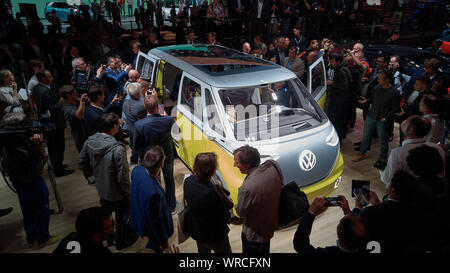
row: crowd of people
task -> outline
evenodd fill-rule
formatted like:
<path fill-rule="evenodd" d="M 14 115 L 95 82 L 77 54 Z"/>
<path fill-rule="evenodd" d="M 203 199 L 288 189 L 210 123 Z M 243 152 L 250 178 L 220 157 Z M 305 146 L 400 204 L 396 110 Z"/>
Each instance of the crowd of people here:
<path fill-rule="evenodd" d="M 196 155 L 192 176 L 185 180 L 183 187 L 184 199 L 176 201 L 174 171 L 175 149 L 171 134 L 175 120 L 159 107 L 158 92 L 136 71 L 137 55 L 161 45 L 161 5 L 151 3 L 150 7 L 152 19 L 154 6 L 157 27 L 145 16 L 141 16 L 139 30 L 125 31 L 117 20 L 110 24 L 95 10 L 95 19 L 78 11 L 69 17 L 69 26 L 63 34 L 54 16 L 44 35 L 42 22 L 30 18 L 28 28 L 24 26 L 18 13 L 9 26 L 7 46 L 0 48 L 0 96 L 2 116 L 0 122 L 2 126 L 20 123 L 28 116 L 34 115 L 52 125 L 52 130 L 26 137 L 7 139 L 8 144 L 2 152 L 8 176 L 17 192 L 21 206 L 27 243 L 43 246 L 59 242 L 55 252 L 68 252 L 67 242 L 78 241 L 83 252 L 92 253 L 110 252 L 103 241 L 121 250 L 133 245 L 139 236 L 149 238 L 147 248 L 155 252 L 178 252 L 167 240 L 175 233 L 172 217 L 187 206 L 190 210 L 185 232 L 196 241 L 199 253 L 231 253 L 228 235 L 231 213 L 226 190 L 216 185 L 212 178 L 217 168 L 217 155 L 210 153 Z M 403 252 L 448 251 L 450 244 L 448 233 L 448 171 L 448 111 L 444 103 L 449 94 L 449 76 L 441 72 L 439 57 L 427 59 L 423 67 L 413 71 L 405 71 L 398 56 L 379 55 L 374 65 L 364 55 L 362 43 L 357 43 L 350 49 L 342 48 L 338 42 L 343 34 L 340 30 L 352 16 L 345 1 L 335 1 L 332 8 L 325 8 L 326 1 L 274 1 L 258 0 L 251 3 L 243 0 L 228 2 L 228 14 L 237 33 L 250 31 L 252 40 L 243 42 L 240 51 L 263 58 L 292 70 L 303 83 L 307 84 L 309 66 L 322 56 L 326 62 L 328 95 L 325 110 L 341 141 L 354 129 L 358 108 L 362 109 L 364 122 L 363 137 L 355 146 L 354 164 L 365 159 L 374 137 L 380 142 L 380 153 L 375 165 L 387 190 L 381 202 L 374 192 L 357 196 L 355 209 L 351 211 L 345 196 L 339 196 L 344 215 L 338 226 L 338 245 L 326 248 L 314 248 L 309 239 L 314 218 L 328 208 L 325 197 L 316 198 L 301 220 L 293 241 L 295 250 L 302 253 L 315 252 L 365 252 L 368 241 L 378 241 L 385 252 Z M 242 249 L 243 253 L 269 253 L 271 239 L 278 226 L 278 206 L 283 179 L 280 167 L 275 161 L 261 164 L 258 150 L 247 145 L 234 150 L 235 167 L 247 175 L 238 193 L 235 210 L 243 220 Z M 48 189 L 42 177 L 45 162 L 43 142 L 48 145 L 48 156 L 57 178 L 74 173 L 64 164 L 65 132 L 68 124 L 78 154 L 78 166 L 83 172 L 86 183 L 96 186 L 101 206 L 82 210 L 76 219 L 76 231 L 63 239 L 49 234 L 49 204 Z M 220 45 L 223 39 L 224 9 L 220 1 L 216 0 L 209 5 L 180 6 L 174 25 L 178 43 Z M 327 17 L 322 14 L 333 11 L 331 40 L 322 35 L 321 26 Z M 394 134 L 394 123 L 399 123 L 401 144 L 389 153 L 389 144 Z M 28 91 L 29 103 L 19 92 L 22 88 Z M 0 217 L 12 212 L 9 208 L 0 210 Z M 138 14 L 145 11 L 144 5 L 140 2 Z M 362 207 L 363 198 L 372 206 Z M 28 166 L 29 172 L 20 171 L 22 166 Z M 127 156 L 127 145 L 131 150 L 131 158 Z M 188 13 L 191 27 L 186 26 Z M 417 214 L 424 218 L 418 224 Z M 161 187 L 161 176 L 166 188 Z"/>

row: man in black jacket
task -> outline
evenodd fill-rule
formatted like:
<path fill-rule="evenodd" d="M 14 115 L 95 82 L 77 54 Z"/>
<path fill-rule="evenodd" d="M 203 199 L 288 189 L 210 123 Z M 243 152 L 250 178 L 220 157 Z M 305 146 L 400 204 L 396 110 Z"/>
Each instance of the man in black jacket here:
<path fill-rule="evenodd" d="M 345 131 L 346 109 L 348 105 L 349 93 L 349 89 L 352 78 L 351 73 L 347 66 L 343 62 L 343 57 L 341 53 L 332 53 L 330 57 L 330 65 L 334 72 L 332 79 L 327 79 L 328 91 L 328 103 L 326 107 L 326 113 L 337 132 L 339 137 L 340 142 L 345 136 Z"/>
<path fill-rule="evenodd" d="M 39 118 L 50 118 L 47 120 L 55 125 L 55 130 L 50 132 L 45 133 L 44 137 L 47 141 L 51 161 L 55 171 L 55 176 L 59 177 L 71 174 L 75 171 L 71 170 L 66 170 L 63 163 L 65 146 L 65 140 L 64 131 L 66 127 L 66 122 L 64 117 L 64 113 L 62 109 L 62 104 L 58 103 L 59 97 L 57 92 L 53 91 L 50 86 L 54 78 L 53 77 L 50 71 L 42 69 L 35 74 L 38 81 L 38 85 L 36 85 L 32 91 L 32 95 L 35 102 Z"/>
<path fill-rule="evenodd" d="M 296 26 L 294 26 L 293 29 L 293 35 L 291 39 L 291 46 L 296 47 L 297 49 L 297 54 L 299 54 L 303 52 L 308 48 L 309 44 L 309 40 L 303 35 L 301 30 L 300 27 Z"/>
<path fill-rule="evenodd" d="M 364 130 L 363 139 L 361 143 L 360 152 L 351 160 L 354 162 L 358 162 L 365 159 L 365 154 L 369 147 L 373 133 L 377 130 L 379 140 L 381 148 L 379 158 L 375 165 L 376 168 L 384 169 L 387 161 L 387 157 L 389 148 L 388 143 L 388 139 L 386 134 L 385 125 L 386 120 L 391 118 L 397 111 L 400 100 L 400 96 L 394 85 L 394 76 L 386 70 L 381 70 L 378 75 L 378 81 L 379 85 L 375 88 L 371 97 L 367 99 L 363 97 L 357 101 L 362 104 L 371 104 L 366 118 L 364 122 Z"/>
<path fill-rule="evenodd" d="M 353 214 L 349 208 L 348 202 L 344 196 L 339 196 L 341 199 L 340 204 L 345 216 L 341 219 L 337 228 L 337 233 L 338 237 L 337 246 L 331 246 L 323 248 L 316 248 L 310 244 L 310 238 L 309 238 L 314 220 L 316 216 L 324 212 L 328 207 L 328 201 L 323 197 L 316 198 L 312 203 L 307 213 L 305 213 L 299 224 L 293 240 L 294 248 L 297 252 L 306 254 L 310 253 L 329 254 L 342 254 L 361 253 L 365 251 L 367 240 L 367 229 L 360 217 Z"/>
<path fill-rule="evenodd" d="M 44 137 L 40 134 L 35 134 L 31 137 L 25 134 L 16 134 L 8 139 L 2 139 L 4 142 L 9 144 L 2 148 L 2 155 L 9 178 L 17 193 L 23 217 L 23 225 L 25 232 L 27 241 L 30 247 L 37 243 L 40 247 L 55 243 L 61 239 L 57 236 L 50 236 L 49 231 L 49 192 L 45 182 L 42 177 L 45 160 L 42 143 Z"/>

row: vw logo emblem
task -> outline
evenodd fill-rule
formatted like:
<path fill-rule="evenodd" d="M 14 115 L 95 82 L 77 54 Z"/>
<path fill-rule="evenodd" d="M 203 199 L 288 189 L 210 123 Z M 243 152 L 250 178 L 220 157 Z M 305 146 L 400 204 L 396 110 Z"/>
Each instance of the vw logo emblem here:
<path fill-rule="evenodd" d="M 307 171 L 309 171 L 313 169 L 316 163 L 316 158 L 314 154 L 314 153 L 309 150 L 304 150 L 300 155 L 299 160 L 299 164 L 302 170 Z"/>

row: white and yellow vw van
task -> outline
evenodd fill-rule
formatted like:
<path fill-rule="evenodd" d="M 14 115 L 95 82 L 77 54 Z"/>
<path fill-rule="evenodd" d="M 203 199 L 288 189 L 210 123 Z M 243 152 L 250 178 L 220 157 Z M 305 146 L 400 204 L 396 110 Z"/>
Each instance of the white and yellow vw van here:
<path fill-rule="evenodd" d="M 174 138 L 177 153 L 183 162 L 192 170 L 196 154 L 203 152 L 213 152 L 217 154 L 219 163 L 216 177 L 231 192 L 231 196 L 236 203 L 238 190 L 245 176 L 234 166 L 233 151 L 239 147 L 248 144 L 259 150 L 262 162 L 269 159 L 277 160 L 282 169 L 285 183 L 295 181 L 311 200 L 317 196 L 329 195 L 339 186 L 343 169 L 343 161 L 340 151 L 337 133 L 323 111 L 326 97 L 326 74 L 323 59 L 319 59 L 309 67 L 307 88 L 294 73 L 285 68 L 247 54 L 223 47 L 199 44 L 169 46 L 152 49 L 147 54 L 139 53 L 137 67 L 142 77 L 150 81 L 152 86 L 158 88 L 161 101 L 176 119 L 180 131 Z"/>

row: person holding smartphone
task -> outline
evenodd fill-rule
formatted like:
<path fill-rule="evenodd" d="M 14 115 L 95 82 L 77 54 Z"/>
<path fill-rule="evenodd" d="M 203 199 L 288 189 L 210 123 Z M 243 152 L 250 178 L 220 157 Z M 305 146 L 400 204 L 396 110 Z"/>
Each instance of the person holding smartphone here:
<path fill-rule="evenodd" d="M 420 229 L 421 224 L 417 217 L 421 213 L 411 205 L 414 196 L 423 195 L 423 193 L 419 193 L 418 183 L 413 176 L 403 171 L 399 171 L 394 176 L 387 189 L 387 194 L 381 202 L 377 195 L 374 191 L 369 191 L 367 202 L 371 205 L 363 208 L 362 204 L 363 194 L 357 194 L 353 213 L 360 216 L 367 225 L 369 237 L 369 241 L 377 241 L 381 247 L 381 253 L 394 253 L 423 251 L 419 247 L 423 231 Z"/>
<path fill-rule="evenodd" d="M 329 206 L 329 201 L 324 197 L 318 197 L 314 199 L 308 211 L 303 215 L 294 237 L 293 244 L 295 250 L 299 253 L 343 254 L 358 253 L 365 253 L 367 242 L 367 230 L 366 226 L 360 217 L 351 212 L 347 199 L 343 196 L 339 195 L 340 200 L 339 202 L 345 216 L 341 219 L 337 228 L 337 234 L 338 240 L 336 246 L 320 247 L 315 247 L 310 244 L 310 235 L 315 217 L 327 210 Z"/>

